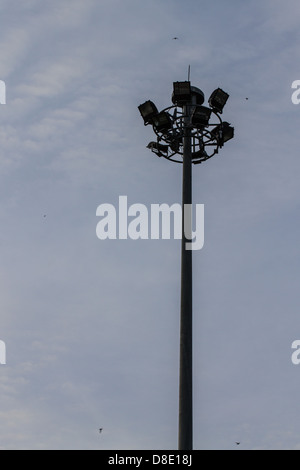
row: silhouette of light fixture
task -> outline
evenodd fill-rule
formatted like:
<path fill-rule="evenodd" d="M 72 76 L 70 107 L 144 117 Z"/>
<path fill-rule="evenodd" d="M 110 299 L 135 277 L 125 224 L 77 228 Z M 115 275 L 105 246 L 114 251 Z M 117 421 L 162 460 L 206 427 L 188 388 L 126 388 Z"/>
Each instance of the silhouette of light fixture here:
<path fill-rule="evenodd" d="M 155 126 L 156 131 L 161 132 L 168 131 L 172 126 L 172 122 L 171 118 L 167 112 L 163 111 L 153 116 L 152 121 L 154 128 Z"/>
<path fill-rule="evenodd" d="M 161 144 L 157 142 L 151 141 L 146 147 L 150 149 L 160 157 L 167 155 L 168 153 L 169 146 L 167 145 Z"/>
<path fill-rule="evenodd" d="M 234 128 L 227 122 L 223 122 L 223 141 L 224 143 L 230 140 L 234 137 Z"/>
<path fill-rule="evenodd" d="M 192 93 L 190 81 L 188 81 L 178 82 L 178 81 L 173 83 L 173 89 L 172 100 L 173 104 L 178 104 L 176 105 L 182 106 L 188 102 L 190 102 Z"/>
<path fill-rule="evenodd" d="M 214 90 L 209 99 L 208 102 L 212 109 L 217 112 L 222 113 L 224 107 L 229 97 L 229 95 L 220 88 L 219 88 L 215 90 Z"/>
<path fill-rule="evenodd" d="M 138 108 L 143 119 L 145 125 L 150 124 L 152 124 L 153 117 L 158 113 L 157 107 L 155 105 L 152 101 L 149 100 L 139 106 L 138 107 Z"/>
<path fill-rule="evenodd" d="M 197 127 L 204 127 L 208 125 L 209 121 L 212 111 L 211 109 L 204 106 L 197 106 L 194 111 L 192 115 L 191 121 L 194 126 Z"/>
<path fill-rule="evenodd" d="M 227 122 L 225 121 L 215 127 L 211 132 L 211 135 L 216 138 L 220 146 L 223 146 L 224 143 L 230 140 L 234 137 L 234 128 Z"/>
<path fill-rule="evenodd" d="M 212 93 L 209 100 L 209 108 L 202 106 L 205 100 L 204 93 L 198 88 L 194 87 L 188 82 L 173 82 L 172 105 L 158 113 L 155 105 L 150 101 L 146 101 L 139 109 L 145 124 L 151 123 L 157 138 L 157 142 L 150 142 L 147 147 L 157 155 L 165 158 L 169 161 L 183 164 L 182 187 L 182 200 L 183 220 L 188 222 L 188 231 L 186 232 L 185 221 L 182 225 L 181 250 L 181 293 L 180 316 L 180 349 L 179 372 L 179 410 L 178 433 L 178 450 L 193 450 L 193 403 L 192 336 L 192 249 L 187 247 L 186 243 L 191 241 L 186 233 L 192 234 L 192 219 L 186 208 L 190 207 L 192 203 L 192 164 L 200 164 L 218 153 L 220 147 L 234 136 L 234 128 L 227 122 L 223 122 L 218 113 L 222 113 L 223 108 L 229 96 L 226 92 L 219 88 Z M 219 124 L 209 122 L 212 113 L 218 120 Z"/>

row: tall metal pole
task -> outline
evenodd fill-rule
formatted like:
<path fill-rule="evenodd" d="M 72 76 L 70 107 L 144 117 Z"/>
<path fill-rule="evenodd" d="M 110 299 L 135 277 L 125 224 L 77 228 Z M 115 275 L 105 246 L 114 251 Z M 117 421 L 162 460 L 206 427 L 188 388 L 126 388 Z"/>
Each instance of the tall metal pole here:
<path fill-rule="evenodd" d="M 193 415 L 192 374 L 192 250 L 186 250 L 186 243 L 191 241 L 185 236 L 191 234 L 191 226 L 186 225 L 191 223 L 191 219 L 185 211 L 186 205 L 189 204 L 191 209 L 192 199 L 192 161 L 190 120 L 191 106 L 187 105 L 184 108 L 185 117 L 183 149 L 182 205 L 182 210 L 183 214 L 182 221 L 181 270 L 181 302 L 180 325 L 180 350 L 179 385 L 179 422 L 178 445 L 179 450 L 193 450 Z"/>
<path fill-rule="evenodd" d="M 179 386 L 179 419 L 178 446 L 179 450 L 193 450 L 193 390 L 192 323 L 193 319 L 192 310 L 192 252 L 191 248 L 192 242 L 192 163 L 201 163 L 214 156 L 225 143 L 234 137 L 234 128 L 227 122 L 222 122 L 220 115 L 229 95 L 220 88 L 215 89 L 208 100 L 210 108 L 203 106 L 204 100 L 204 93 L 198 88 L 190 86 L 190 68 L 187 81 L 173 83 L 172 101 L 175 106 L 169 106 L 159 113 L 154 103 L 148 100 L 138 107 L 145 125 L 151 124 L 157 137 L 157 142 L 149 142 L 148 147 L 157 155 L 173 162 L 181 163 L 181 155 L 183 164 L 182 189 L 182 214 L 181 275 L 180 345 Z M 218 119 L 220 124 L 213 124 L 209 123 L 212 112 Z M 177 107 L 182 108 L 183 112 L 177 113 Z M 175 107 L 174 114 L 169 113 Z M 205 151 L 209 146 L 209 154 Z"/>

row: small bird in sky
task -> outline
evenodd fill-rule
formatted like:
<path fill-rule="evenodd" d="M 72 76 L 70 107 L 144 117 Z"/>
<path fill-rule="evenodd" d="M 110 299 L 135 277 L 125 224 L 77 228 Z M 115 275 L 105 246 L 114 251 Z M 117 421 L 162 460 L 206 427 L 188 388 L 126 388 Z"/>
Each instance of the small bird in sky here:
<path fill-rule="evenodd" d="M 239 446 L 240 444 L 240 442 L 236 442 L 236 445 Z"/>
<path fill-rule="evenodd" d="M 102 433 L 103 428 L 100 428 L 99 431 L 99 433 Z"/>
<path fill-rule="evenodd" d="M 178 40 L 178 37 L 173 37 L 173 40 Z"/>

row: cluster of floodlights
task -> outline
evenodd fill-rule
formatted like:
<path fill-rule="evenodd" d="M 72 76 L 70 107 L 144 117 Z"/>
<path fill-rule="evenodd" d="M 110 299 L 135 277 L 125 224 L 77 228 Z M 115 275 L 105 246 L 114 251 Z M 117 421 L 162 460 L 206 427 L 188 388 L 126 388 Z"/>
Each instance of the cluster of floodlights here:
<path fill-rule="evenodd" d="M 157 108 L 153 102 L 149 100 L 139 106 L 138 108 L 143 119 L 145 125 L 152 125 L 158 140 L 149 143 L 147 147 L 151 149 L 155 154 L 159 156 L 175 162 L 182 163 L 183 147 L 183 141 L 186 128 L 190 128 L 192 158 L 192 162 L 196 164 L 204 161 L 216 154 L 223 144 L 234 137 L 234 128 L 227 122 L 223 122 L 220 116 L 229 97 L 229 95 L 220 88 L 213 91 L 208 101 L 209 107 L 203 106 L 204 100 L 204 93 L 198 88 L 191 86 L 190 81 L 173 82 L 172 105 L 159 112 Z M 213 114 L 216 122 L 210 122 Z"/>

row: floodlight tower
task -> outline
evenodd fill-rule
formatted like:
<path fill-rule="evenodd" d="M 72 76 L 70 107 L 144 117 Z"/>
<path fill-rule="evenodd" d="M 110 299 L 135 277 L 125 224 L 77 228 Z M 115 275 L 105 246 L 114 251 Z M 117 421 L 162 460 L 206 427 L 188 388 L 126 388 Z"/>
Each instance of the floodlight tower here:
<path fill-rule="evenodd" d="M 154 103 L 150 99 L 138 107 L 145 125 L 151 124 L 156 135 L 156 140 L 149 143 L 147 147 L 159 157 L 163 157 L 170 161 L 183 164 L 182 183 L 182 230 L 181 253 L 181 301 L 180 324 L 180 354 L 179 377 L 179 415 L 178 450 L 193 450 L 193 397 L 192 390 L 193 386 L 192 375 L 192 250 L 187 248 L 188 235 L 192 235 L 192 228 L 191 211 L 187 212 L 192 203 L 192 164 L 199 164 L 214 156 L 225 143 L 234 137 L 234 128 L 227 122 L 223 122 L 220 116 L 228 99 L 229 95 L 220 88 L 214 90 L 208 101 L 209 107 L 203 106 L 205 100 L 204 93 L 198 88 L 191 86 L 190 81 L 173 82 L 172 105 L 159 112 Z M 216 122 L 209 122 L 213 114 Z"/>

